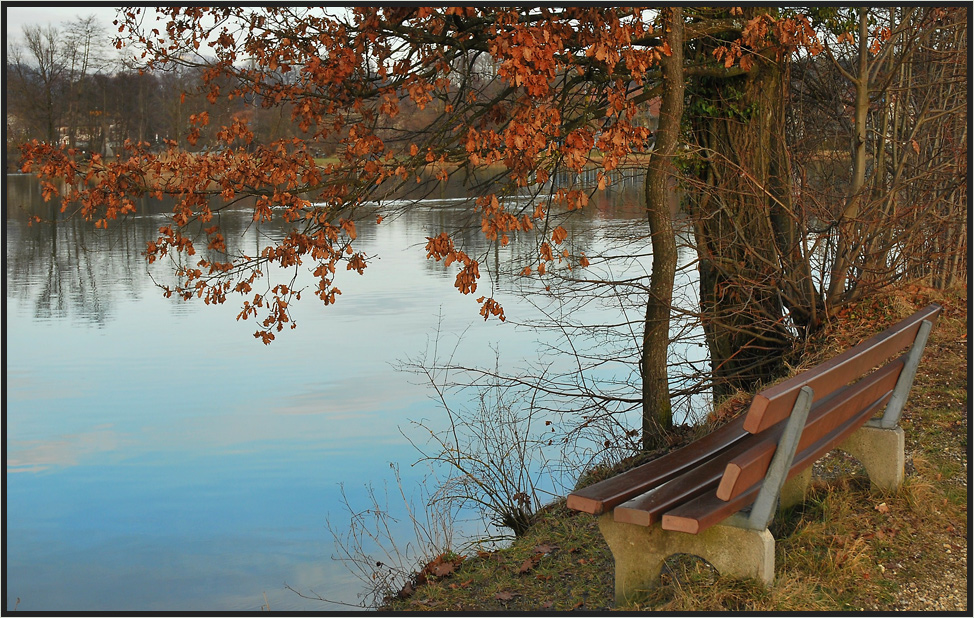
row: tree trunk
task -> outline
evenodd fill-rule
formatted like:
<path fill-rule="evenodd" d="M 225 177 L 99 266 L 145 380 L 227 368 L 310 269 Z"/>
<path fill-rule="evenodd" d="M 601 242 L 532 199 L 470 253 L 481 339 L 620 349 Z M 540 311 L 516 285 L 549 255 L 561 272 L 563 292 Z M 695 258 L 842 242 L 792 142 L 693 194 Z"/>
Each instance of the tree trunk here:
<path fill-rule="evenodd" d="M 867 157 L 867 127 L 869 100 L 868 8 L 860 8 L 859 41 L 859 54 L 857 72 L 853 84 L 855 88 L 854 117 L 854 133 L 851 148 L 853 165 L 852 179 L 847 202 L 841 217 L 842 220 L 851 222 L 846 227 L 840 226 L 835 260 L 830 276 L 830 281 L 826 303 L 831 306 L 841 301 L 846 291 L 849 269 L 855 260 L 853 247 L 859 244 L 860 239 L 854 236 L 856 228 L 855 222 L 860 210 L 865 184 Z"/>
<path fill-rule="evenodd" d="M 800 332 L 818 326 L 816 297 L 810 282 L 810 268 L 800 240 L 802 220 L 792 210 L 790 167 L 784 134 L 787 67 L 771 50 L 753 54 L 754 62 L 746 74 L 730 77 L 699 77 L 692 82 L 693 105 L 687 119 L 701 156 L 694 170 L 700 182 L 690 204 L 699 259 L 701 314 L 710 354 L 715 398 L 719 399 L 739 389 L 747 390 L 782 373 L 785 354 L 790 350 L 796 334 L 786 326 L 786 315 Z M 713 57 L 713 48 L 702 44 L 697 50 L 701 62 Z M 745 9 L 745 21 L 767 9 L 752 7 Z"/>
<path fill-rule="evenodd" d="M 672 412 L 668 382 L 667 361 L 670 318 L 677 258 L 676 240 L 667 195 L 668 180 L 675 177 L 674 156 L 676 152 L 680 134 L 685 84 L 683 73 L 683 19 L 681 7 L 667 8 L 666 39 L 672 54 L 661 59 L 663 90 L 654 150 L 647 169 L 645 190 L 647 217 L 652 239 L 652 267 L 650 289 L 646 307 L 641 361 L 643 416 L 643 447 L 648 450 L 660 446 L 666 433 L 672 426 Z"/>

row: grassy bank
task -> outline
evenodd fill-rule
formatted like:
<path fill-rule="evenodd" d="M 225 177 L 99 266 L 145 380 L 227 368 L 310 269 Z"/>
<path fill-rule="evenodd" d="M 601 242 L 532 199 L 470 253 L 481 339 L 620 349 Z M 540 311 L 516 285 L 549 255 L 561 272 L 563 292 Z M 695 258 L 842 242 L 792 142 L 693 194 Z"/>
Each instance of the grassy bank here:
<path fill-rule="evenodd" d="M 440 578 L 430 572 L 424 584 L 386 603 L 387 610 L 480 611 L 646 610 L 655 611 L 833 611 L 968 610 L 967 555 L 968 521 L 968 343 L 966 288 L 946 295 L 923 289 L 909 289 L 869 299 L 849 311 L 842 323 L 811 342 L 797 371 L 842 351 L 935 300 L 946 308 L 932 333 L 901 422 L 906 434 L 907 479 L 902 489 L 894 495 L 870 493 L 868 479 L 858 463 L 835 451 L 816 465 L 808 501 L 776 518 L 771 529 L 776 541 L 776 582 L 767 588 L 754 581 L 720 577 L 698 560 L 673 561 L 663 575 L 663 586 L 631 606 L 613 608 L 613 561 L 593 516 L 568 511 L 560 501 L 545 509 L 527 535 L 503 550 L 479 553 L 454 562 Z"/>

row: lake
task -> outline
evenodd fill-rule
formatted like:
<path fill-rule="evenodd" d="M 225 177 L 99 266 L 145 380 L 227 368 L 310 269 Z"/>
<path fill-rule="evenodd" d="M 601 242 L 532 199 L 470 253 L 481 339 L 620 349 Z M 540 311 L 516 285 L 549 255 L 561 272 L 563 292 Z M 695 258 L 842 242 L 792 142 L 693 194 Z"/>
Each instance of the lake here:
<path fill-rule="evenodd" d="M 345 272 L 336 280 L 344 295 L 327 308 L 310 293 L 294 308 L 297 330 L 284 332 L 268 347 L 253 337 L 254 323 L 236 321 L 237 302 L 215 307 L 166 299 L 152 281 L 172 276 L 163 263 L 149 269 L 139 254 L 163 222 L 164 204 L 144 203 L 139 213 L 100 231 L 74 218 L 28 227 L 26 212 L 51 217 L 57 208 L 40 200 L 36 180 L 23 174 L 6 176 L 6 353 L 6 609 L 53 611 L 285 610 L 335 610 L 343 607 L 307 599 L 284 587 L 354 604 L 364 585 L 340 562 L 330 527 L 340 530 L 350 520 L 342 496 L 354 510 L 370 507 L 370 485 L 390 494 L 390 510 L 403 509 L 391 465 L 398 466 L 406 492 L 423 482 L 425 473 L 411 440 L 424 442 L 414 420 L 439 429 L 447 422 L 428 385 L 395 365 L 426 352 L 438 338 L 462 365 L 493 366 L 496 353 L 505 369 L 548 360 L 559 333 L 524 326 L 566 309 L 544 294 L 531 302 L 521 292 L 537 284 L 506 274 L 503 265 L 530 247 L 519 241 L 493 255 L 498 275 L 495 295 L 504 305 L 509 322 L 482 321 L 475 298 L 458 294 L 453 285 L 455 272 L 425 259 L 425 239 L 448 228 L 469 209 L 457 194 L 427 199 L 398 217 L 359 226 L 358 248 L 376 256 L 363 276 Z M 593 256 L 648 244 L 635 197 L 624 192 L 604 193 L 570 228 L 571 241 Z M 571 310 L 575 319 L 612 323 L 639 306 L 638 298 L 626 302 L 585 302 Z M 222 214 L 229 245 L 259 247 L 262 241 L 245 208 Z M 623 390 L 635 388 L 631 364 L 594 370 Z M 617 264 L 614 275 L 648 272 L 648 255 Z M 483 534 L 475 517 L 457 524 L 460 533 Z M 704 362 L 699 346 L 690 345 L 685 355 L 689 362 Z M 464 236 L 476 251 L 491 255 L 473 232 Z M 683 284 L 692 303 L 692 268 Z M 692 251 L 682 249 L 681 263 L 692 262 Z"/>

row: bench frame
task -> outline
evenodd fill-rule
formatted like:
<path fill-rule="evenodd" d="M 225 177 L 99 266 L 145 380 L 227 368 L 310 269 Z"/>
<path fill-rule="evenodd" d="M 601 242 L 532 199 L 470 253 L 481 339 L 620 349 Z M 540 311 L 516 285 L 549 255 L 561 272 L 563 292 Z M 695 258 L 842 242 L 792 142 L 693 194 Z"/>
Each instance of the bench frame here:
<path fill-rule="evenodd" d="M 598 484 L 570 495 L 568 507 L 600 515 L 598 525 L 615 558 L 615 594 L 617 605 L 635 599 L 643 592 L 658 586 L 664 561 L 673 554 L 691 554 L 705 559 L 723 575 L 756 579 L 768 585 L 774 581 L 775 541 L 768 528 L 776 512 L 804 501 L 812 475 L 812 463 L 835 448 L 854 456 L 864 467 L 874 491 L 895 493 L 905 480 L 905 434 L 898 424 L 932 326 L 942 308 L 934 304 L 835 358 L 758 394 L 742 424 L 744 429 L 755 435 L 779 422 L 784 426 L 763 480 L 738 495 L 751 496 L 744 507 L 713 525 L 701 525 L 676 515 L 663 514 L 661 520 L 642 525 L 616 520 L 615 507 L 621 506 L 619 519 L 632 519 L 625 509 L 654 492 L 643 487 L 677 478 L 676 472 L 666 477 L 647 475 L 653 464 L 665 459 L 681 462 L 689 457 L 677 451 L 651 463 Z M 905 355 L 886 364 L 903 364 L 891 392 L 863 408 L 858 417 L 831 434 L 832 439 L 803 451 L 796 463 L 796 452 L 819 386 L 823 397 L 843 386 L 836 381 L 850 365 L 853 379 L 872 368 L 861 364 L 855 350 L 862 348 L 890 348 L 882 354 L 887 359 L 907 345 L 911 345 Z M 740 438 L 740 421 L 732 428 L 723 429 L 723 442 L 733 445 Z M 893 340 L 899 332 L 912 329 L 920 321 L 913 340 L 901 345 Z M 637 488 L 624 493 L 618 488 L 627 475 L 629 479 L 644 480 Z M 601 504 L 594 501 L 599 490 L 608 497 Z M 677 470 L 680 474 L 700 462 L 692 462 Z M 875 411 L 883 409 L 881 417 L 869 418 Z M 715 441 L 715 432 L 700 440 Z M 781 402 L 792 403 L 781 412 Z M 703 495 L 713 503 L 717 496 Z"/>

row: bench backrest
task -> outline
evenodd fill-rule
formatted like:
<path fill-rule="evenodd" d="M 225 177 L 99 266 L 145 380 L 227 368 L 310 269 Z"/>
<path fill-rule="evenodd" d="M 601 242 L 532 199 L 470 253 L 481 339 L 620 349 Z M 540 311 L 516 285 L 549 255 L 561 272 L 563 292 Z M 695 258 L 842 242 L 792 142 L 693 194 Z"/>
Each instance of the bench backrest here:
<path fill-rule="evenodd" d="M 913 343 L 922 322 L 930 321 L 932 326 L 943 309 L 940 305 L 932 304 L 832 359 L 756 395 L 745 417 L 744 429 L 762 438 L 756 445 L 727 464 L 716 493 L 720 499 L 728 501 L 742 494 L 765 477 L 787 420 L 800 390 L 807 385 L 813 389 L 813 401 L 796 447 L 797 454 L 814 446 L 817 451 L 829 451 L 851 430 L 867 421 L 890 400 L 905 364 L 905 355 L 888 360 Z M 865 377 L 861 376 L 878 365 L 882 366 Z M 847 431 L 836 433 L 838 429 L 845 426 Z"/>
<path fill-rule="evenodd" d="M 802 426 L 791 423 L 802 432 L 795 443 L 794 458 L 789 475 L 810 464 L 885 407 L 890 400 L 909 355 L 889 360 L 913 343 L 924 321 L 935 322 L 942 308 L 933 304 L 817 367 L 758 393 L 747 413 L 693 443 L 629 471 L 571 493 L 568 497 L 568 508 L 598 514 L 615 509 L 614 519 L 648 526 L 663 516 L 664 528 L 696 533 L 753 502 L 763 483 L 801 389 L 807 386 L 813 390 L 811 406 Z M 865 374 L 878 365 L 884 365 L 863 378 Z"/>
<path fill-rule="evenodd" d="M 743 417 L 739 417 L 696 441 L 642 465 L 607 479 L 572 492 L 567 499 L 568 508 L 597 515 L 612 509 L 632 498 L 671 480 L 720 453 L 726 451 L 749 434 L 742 429 Z"/>
<path fill-rule="evenodd" d="M 880 428 L 895 426 L 927 337 L 943 307 L 933 304 L 829 361 L 759 393 L 745 418 L 744 427 L 752 432 L 751 448 L 733 456 L 726 466 L 715 491 L 706 492 L 662 514 L 662 528 L 697 534 L 752 504 L 746 526 L 755 529 L 765 528 L 773 516 L 775 502 L 782 485 L 841 443 L 885 407 L 883 417 L 875 421 Z M 779 437 L 791 436 L 779 463 Z M 894 360 L 889 359 L 912 344 L 911 350 Z M 878 370 L 861 377 L 876 365 L 886 362 Z"/>
<path fill-rule="evenodd" d="M 935 324 L 942 307 L 936 303 L 929 306 L 841 354 L 818 366 L 762 391 L 755 396 L 745 418 L 744 429 L 751 433 L 759 433 L 789 417 L 802 386 L 810 386 L 814 392 L 813 401 L 818 401 L 863 375 L 872 368 L 886 361 L 913 343 L 921 323 L 926 319 Z"/>
<path fill-rule="evenodd" d="M 839 441 L 839 435 L 833 432 L 851 422 L 862 424 L 883 407 L 890 398 L 904 364 L 902 359 L 897 359 L 854 384 L 845 386 L 813 404 L 809 412 L 796 447 L 797 454 L 820 442 L 822 447 L 831 446 L 824 444 L 824 440 Z M 727 463 L 716 492 L 719 498 L 726 501 L 736 497 L 765 478 L 787 421 L 782 421 L 757 435 L 755 446 Z"/>

